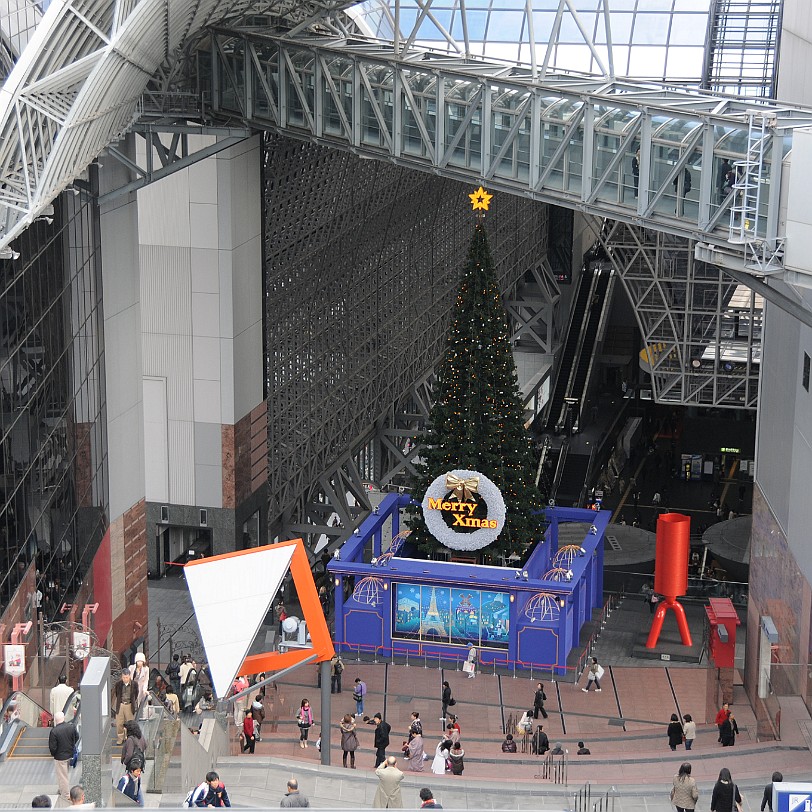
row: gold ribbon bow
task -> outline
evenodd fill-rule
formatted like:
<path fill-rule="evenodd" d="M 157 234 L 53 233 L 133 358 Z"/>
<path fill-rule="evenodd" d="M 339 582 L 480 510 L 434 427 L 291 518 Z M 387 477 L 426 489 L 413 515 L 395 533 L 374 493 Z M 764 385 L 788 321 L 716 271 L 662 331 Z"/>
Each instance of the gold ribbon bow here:
<path fill-rule="evenodd" d="M 473 494 L 478 493 L 479 477 L 462 478 L 450 473 L 446 474 L 445 488 L 453 492 L 451 498 L 461 501 L 467 501 L 472 498 Z"/>

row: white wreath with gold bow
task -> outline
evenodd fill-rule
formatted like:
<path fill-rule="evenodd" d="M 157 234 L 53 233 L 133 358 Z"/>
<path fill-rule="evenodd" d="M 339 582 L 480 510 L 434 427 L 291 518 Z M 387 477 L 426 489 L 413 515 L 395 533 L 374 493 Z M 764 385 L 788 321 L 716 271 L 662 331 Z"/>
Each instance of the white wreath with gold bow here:
<path fill-rule="evenodd" d="M 429 532 L 443 544 L 451 549 L 462 551 L 471 551 L 483 548 L 495 541 L 504 527 L 506 516 L 506 506 L 500 490 L 490 479 L 478 472 L 467 470 L 453 470 L 436 478 L 430 485 L 425 494 L 422 504 L 424 518 Z M 496 521 L 496 528 L 479 528 L 470 533 L 458 533 L 446 524 L 440 510 L 429 510 L 429 499 L 444 499 L 448 491 L 447 478 L 450 474 L 460 480 L 478 479 L 478 493 L 486 503 L 488 511 L 487 519 Z"/>

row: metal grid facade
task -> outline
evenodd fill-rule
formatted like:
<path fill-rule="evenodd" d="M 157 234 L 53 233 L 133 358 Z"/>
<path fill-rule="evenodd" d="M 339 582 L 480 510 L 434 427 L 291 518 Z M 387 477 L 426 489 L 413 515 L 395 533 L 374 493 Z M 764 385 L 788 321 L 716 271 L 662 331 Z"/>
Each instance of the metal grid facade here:
<path fill-rule="evenodd" d="M 349 449 L 361 449 L 396 404 L 428 374 L 443 352 L 449 313 L 474 225 L 466 185 L 270 134 L 266 138 L 265 188 L 270 517 L 271 534 L 305 514 L 320 476 L 331 469 Z M 545 253 L 546 206 L 509 195 L 499 196 L 486 220 L 502 290 L 509 290 Z"/>

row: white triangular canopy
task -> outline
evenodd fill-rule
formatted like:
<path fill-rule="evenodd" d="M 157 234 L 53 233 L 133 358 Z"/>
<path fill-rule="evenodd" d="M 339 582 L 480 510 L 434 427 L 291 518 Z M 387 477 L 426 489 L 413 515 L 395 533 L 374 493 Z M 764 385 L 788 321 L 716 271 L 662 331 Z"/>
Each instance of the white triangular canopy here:
<path fill-rule="evenodd" d="M 215 557 L 209 561 L 205 559 L 188 564 L 184 570 L 208 662 L 209 670 L 216 693 L 221 698 L 226 696 L 260 628 L 288 570 L 295 547 L 291 545 L 265 547 L 254 551 Z"/>

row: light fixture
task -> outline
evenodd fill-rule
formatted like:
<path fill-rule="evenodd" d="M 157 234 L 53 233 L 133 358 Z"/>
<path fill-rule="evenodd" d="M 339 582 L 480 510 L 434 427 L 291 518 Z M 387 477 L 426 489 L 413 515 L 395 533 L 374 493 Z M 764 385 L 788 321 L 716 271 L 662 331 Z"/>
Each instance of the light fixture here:
<path fill-rule="evenodd" d="M 378 561 L 378 558 L 376 557 L 372 557 L 370 563 L 372 566 L 376 565 Z"/>
<path fill-rule="evenodd" d="M 570 569 L 566 571 L 565 577 L 567 581 L 571 581 L 573 578 L 573 571 Z"/>
<path fill-rule="evenodd" d="M 598 531 L 597 527 L 593 524 L 590 528 L 590 531 L 589 531 L 591 535 L 597 535 Z"/>
<path fill-rule="evenodd" d="M 701 368 L 702 364 L 702 362 L 700 358 L 693 358 L 690 363 L 691 367 L 695 370 L 697 370 Z"/>
<path fill-rule="evenodd" d="M 515 578 L 516 580 L 520 580 L 522 576 L 522 571 L 520 570 L 516 570 L 515 573 Z"/>
<path fill-rule="evenodd" d="M 336 549 L 333 554 L 333 558 L 337 560 L 340 559 L 340 549 Z"/>
<path fill-rule="evenodd" d="M 563 609 L 564 608 L 566 604 L 566 600 L 564 596 L 559 596 L 558 599 L 558 604 L 561 609 Z"/>
<path fill-rule="evenodd" d="M 529 575 L 528 571 L 524 570 L 522 573 L 522 576 L 525 581 L 528 581 L 529 579 Z"/>
<path fill-rule="evenodd" d="M 355 528 L 354 533 L 354 535 L 359 536 L 360 536 L 360 528 Z"/>
<path fill-rule="evenodd" d="M 733 370 L 733 365 L 730 361 L 727 361 L 723 362 L 722 367 L 723 371 L 727 373 L 731 373 Z"/>
<path fill-rule="evenodd" d="M 586 551 L 583 547 L 579 547 L 578 550 L 578 554 L 580 557 L 584 557 L 586 555 Z"/>
<path fill-rule="evenodd" d="M 334 584 L 337 588 L 340 584 L 340 580 L 339 578 L 335 578 L 334 580 Z"/>
<path fill-rule="evenodd" d="M 373 515 L 379 515 L 379 506 L 377 505 L 373 507 Z"/>
<path fill-rule="evenodd" d="M 7 260 L 17 260 L 20 258 L 20 254 L 12 249 L 8 246 L 0 248 L 0 259 Z"/>

